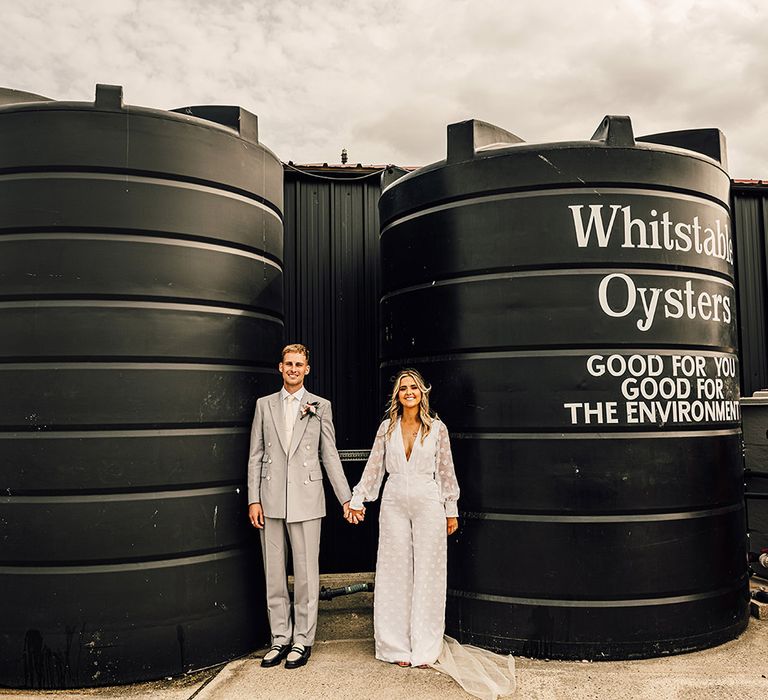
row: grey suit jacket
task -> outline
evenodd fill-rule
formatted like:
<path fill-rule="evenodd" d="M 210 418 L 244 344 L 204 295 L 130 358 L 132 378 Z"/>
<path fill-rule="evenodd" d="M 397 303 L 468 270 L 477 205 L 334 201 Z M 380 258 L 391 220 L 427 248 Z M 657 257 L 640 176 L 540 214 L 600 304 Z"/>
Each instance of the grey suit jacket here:
<path fill-rule="evenodd" d="M 321 460 L 337 498 L 342 505 L 352 497 L 337 450 L 330 401 L 305 391 L 302 407 L 310 402 L 318 402 L 316 415 L 307 414 L 302 418 L 299 410 L 294 426 L 290 445 L 284 445 L 283 412 L 279 392 L 257 400 L 251 433 L 248 469 L 248 503 L 261 503 L 265 516 L 271 518 L 283 518 L 288 522 L 296 522 L 323 517 L 326 513 Z"/>

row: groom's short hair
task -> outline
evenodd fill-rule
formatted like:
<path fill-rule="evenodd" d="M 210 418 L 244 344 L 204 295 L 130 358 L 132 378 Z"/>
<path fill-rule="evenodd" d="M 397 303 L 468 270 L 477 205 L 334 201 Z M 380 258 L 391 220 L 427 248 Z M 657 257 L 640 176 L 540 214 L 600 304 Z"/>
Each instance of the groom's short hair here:
<path fill-rule="evenodd" d="M 284 347 L 282 351 L 281 357 L 281 361 L 284 360 L 286 353 L 292 353 L 302 354 L 305 356 L 307 364 L 309 364 L 309 351 L 307 347 L 302 344 L 294 343 L 296 344 L 290 344 Z"/>

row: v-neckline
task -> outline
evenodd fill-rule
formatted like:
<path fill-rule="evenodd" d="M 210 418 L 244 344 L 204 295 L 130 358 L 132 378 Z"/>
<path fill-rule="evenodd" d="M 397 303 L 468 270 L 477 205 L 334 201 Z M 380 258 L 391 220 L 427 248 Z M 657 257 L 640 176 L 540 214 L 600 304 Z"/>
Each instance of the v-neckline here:
<path fill-rule="evenodd" d="M 403 449 L 403 453 L 405 457 L 406 463 L 410 463 L 410 459 L 413 455 L 413 453 L 416 448 L 416 444 L 418 440 L 419 434 L 421 431 L 421 425 L 418 429 L 413 442 L 411 446 L 411 451 L 409 456 L 406 447 L 403 431 L 403 424 L 402 419 L 397 419 L 399 420 L 399 424 L 400 442 Z"/>

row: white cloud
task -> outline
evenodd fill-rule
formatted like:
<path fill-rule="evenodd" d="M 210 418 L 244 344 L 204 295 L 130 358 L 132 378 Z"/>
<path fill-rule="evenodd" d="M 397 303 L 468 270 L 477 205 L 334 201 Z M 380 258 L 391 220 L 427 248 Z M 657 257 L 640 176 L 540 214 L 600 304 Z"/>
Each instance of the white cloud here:
<path fill-rule="evenodd" d="M 762 32 L 768 18 L 768 6 L 760 2 L 629 1 L 395 0 L 385 3 L 356 1 L 248 0 L 70 0 L 66 2 L 0 0 L 0 84 L 67 100 L 92 100 L 95 82 L 123 84 L 127 103 L 166 109 L 191 104 L 239 104 L 259 115 L 261 137 L 283 160 L 336 162 L 345 146 L 353 162 L 421 164 L 444 157 L 446 124 L 476 116 L 537 142 L 587 139 L 605 113 L 630 114 L 637 134 L 709 126 L 721 127 L 728 140 L 731 171 L 735 177 L 768 178 L 768 142 L 761 133 L 766 120 L 768 56 Z"/>

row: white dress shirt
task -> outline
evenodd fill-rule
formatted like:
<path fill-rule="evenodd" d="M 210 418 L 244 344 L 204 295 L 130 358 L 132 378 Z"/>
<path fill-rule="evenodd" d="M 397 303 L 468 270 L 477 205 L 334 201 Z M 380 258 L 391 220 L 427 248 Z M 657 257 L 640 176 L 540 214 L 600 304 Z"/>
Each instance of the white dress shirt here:
<path fill-rule="evenodd" d="M 299 412 L 304 396 L 306 393 L 306 388 L 302 386 L 297 392 L 290 394 L 283 386 L 280 391 L 281 406 L 283 409 L 283 413 L 285 416 L 285 403 L 284 403 L 288 396 L 292 396 L 295 400 L 292 408 L 294 421 Z"/>

